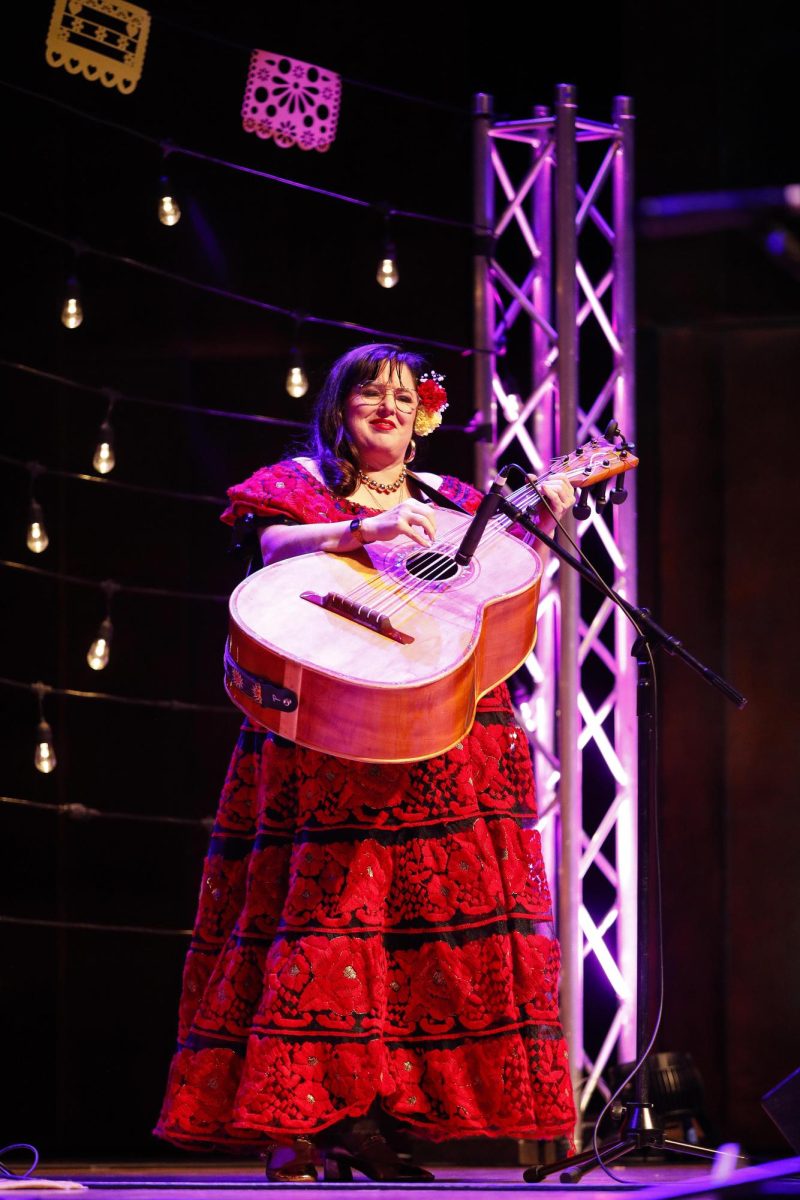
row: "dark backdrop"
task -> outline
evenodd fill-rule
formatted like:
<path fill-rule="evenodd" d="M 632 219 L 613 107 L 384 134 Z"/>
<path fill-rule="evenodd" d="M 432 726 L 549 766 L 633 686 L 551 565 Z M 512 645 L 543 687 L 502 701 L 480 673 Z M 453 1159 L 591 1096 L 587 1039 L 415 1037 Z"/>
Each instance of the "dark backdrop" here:
<path fill-rule="evenodd" d="M 722 1132 L 756 1149 L 782 1145 L 757 1108 L 760 1092 L 797 1066 L 798 915 L 793 606 L 793 476 L 800 283 L 762 250 L 772 215 L 741 230 L 639 240 L 642 596 L 687 643 L 751 697 L 742 715 L 671 662 L 664 665 L 662 689 L 667 1007 L 661 1045 L 696 1055 Z M 142 82 L 129 98 L 48 67 L 43 59 L 50 4 L 26 4 L 0 50 L 2 78 L 150 134 L 334 190 L 466 220 L 470 217 L 470 96 L 488 90 L 501 113 L 522 117 L 561 81 L 576 82 L 583 114 L 607 120 L 614 93 L 636 97 L 638 195 L 787 183 L 797 179 L 794 83 L 797 18 L 779 4 L 676 3 L 667 10 L 635 5 L 494 21 L 415 2 L 390 10 L 372 5 L 216 6 L 178 1 L 150 4 L 154 20 Z M 48 1153 L 146 1152 L 171 1049 L 181 964 L 207 830 L 237 725 L 236 714 L 171 712 L 71 699 L 48 702 L 60 766 L 47 778 L 31 768 L 37 707 L 32 695 L 3 686 L 3 795 L 50 804 L 79 803 L 102 812 L 184 818 L 185 824 L 59 816 L 52 810 L 3 804 L 2 914 L 26 923 L 3 923 L 6 1108 L 0 1140 L 36 1140 Z M 1 87 L 5 132 L 3 210 L 69 238 L 286 306 L 458 344 L 470 343 L 471 244 L 462 231 L 397 223 L 401 285 L 386 293 L 374 284 L 381 223 L 374 215 L 184 159 L 170 165 L 185 217 L 170 231 L 155 221 L 159 154 L 141 142 Z M 304 420 L 309 408 L 284 393 L 292 323 L 86 255 L 81 264 L 86 322 L 69 333 L 57 321 L 70 254 L 56 242 L 0 219 L 5 291 L 0 357 L 154 399 Z M 111 663 L 100 675 L 88 670 L 84 655 L 104 610 L 97 591 L 4 569 L 3 677 L 134 696 L 222 705 L 219 657 L 226 627 L 223 603 L 119 596 Z M 2 558 L 93 578 L 224 595 L 238 577 L 213 505 L 44 477 L 38 483 L 52 545 L 37 559 L 24 549 L 28 475 L 3 463 Z M 270 428 L 123 404 L 115 412 L 118 466 L 111 479 L 210 496 L 283 452 L 288 436 Z M 328 155 L 281 149 L 241 132 L 238 116 L 250 45 L 325 64 L 350 79 L 426 97 L 444 107 L 412 104 L 346 83 L 337 140 Z M 2 454 L 70 471 L 87 471 L 105 402 L 1 367 L 7 416 Z M 353 337 L 308 326 L 300 334 L 313 384 Z M 454 426 L 470 418 L 470 359 L 438 351 L 435 365 L 448 373 Z M 469 474 L 472 445 L 456 431 L 435 442 L 436 466 Z"/>

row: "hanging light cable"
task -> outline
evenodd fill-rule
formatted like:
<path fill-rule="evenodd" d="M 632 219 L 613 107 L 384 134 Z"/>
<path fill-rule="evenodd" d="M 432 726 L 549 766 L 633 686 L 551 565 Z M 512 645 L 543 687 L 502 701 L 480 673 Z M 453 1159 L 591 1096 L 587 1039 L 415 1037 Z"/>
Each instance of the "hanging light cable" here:
<path fill-rule="evenodd" d="M 166 161 L 172 145 L 168 142 L 163 142 L 161 146 L 162 152 L 162 167 L 159 185 L 158 218 L 163 225 L 171 227 L 177 224 L 181 217 L 181 208 L 174 194 L 169 176 L 166 167 Z"/>
<path fill-rule="evenodd" d="M 93 468 L 101 475 L 106 475 L 112 471 L 116 463 L 114 448 L 114 437 L 110 418 L 117 397 L 115 393 L 109 392 L 109 399 L 106 413 L 99 430 L 98 439 L 92 461 Z"/>
<path fill-rule="evenodd" d="M 89 667 L 96 671 L 103 670 L 108 665 L 113 634 L 113 627 L 111 619 L 111 604 L 113 596 L 119 589 L 115 581 L 107 580 L 100 585 L 105 594 L 106 602 L 106 614 L 87 653 L 87 660 Z"/>
<path fill-rule="evenodd" d="M 381 256 L 376 274 L 376 278 L 379 285 L 386 289 L 393 288 L 399 281 L 399 272 L 397 264 L 397 257 L 396 248 L 391 235 L 391 228 L 390 224 L 391 210 L 387 208 L 384 211 L 384 224 Z"/>
<path fill-rule="evenodd" d="M 52 773 L 56 769 L 57 762 L 51 727 L 45 718 L 43 697 L 50 689 L 44 684 L 40 682 L 33 685 L 33 689 L 37 696 L 39 719 L 37 727 L 36 742 L 34 757 L 34 764 L 37 770 L 44 774 Z"/>
<path fill-rule="evenodd" d="M 308 379 L 305 371 L 302 357 L 299 347 L 302 322 L 302 316 L 295 314 L 293 345 L 290 352 L 290 364 L 287 374 L 285 384 L 286 390 L 293 399 L 301 399 L 308 390 Z"/>
<path fill-rule="evenodd" d="M 35 497 L 35 480 L 42 471 L 42 467 L 37 463 L 32 463 L 27 465 L 30 473 L 29 510 L 26 540 L 27 547 L 33 553 L 39 554 L 46 550 L 49 544 L 49 538 L 45 527 L 42 507 Z"/>

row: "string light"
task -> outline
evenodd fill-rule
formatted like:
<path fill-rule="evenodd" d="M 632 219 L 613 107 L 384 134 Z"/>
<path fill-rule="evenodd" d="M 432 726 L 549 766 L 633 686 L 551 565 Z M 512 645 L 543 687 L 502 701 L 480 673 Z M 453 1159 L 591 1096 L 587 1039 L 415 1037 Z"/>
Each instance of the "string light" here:
<path fill-rule="evenodd" d="M 228 604 L 230 596 L 203 592 L 201 593 L 131 584 L 115 584 L 115 591 L 135 595 L 175 599 L 208 601 L 217 604 Z M 0 568 L 15 570 L 31 576 L 46 578 L 79 586 L 95 589 L 104 585 L 96 580 L 81 576 L 77 576 L 36 566 L 29 564 L 0 559 Z"/>
<path fill-rule="evenodd" d="M 16 467 L 30 471 L 34 469 L 53 478 L 72 480 L 153 497 L 157 496 L 172 499 L 211 505 L 218 509 L 225 504 L 225 497 L 183 492 L 175 490 L 136 484 L 82 473 L 47 467 L 37 464 L 26 463 L 0 452 L 0 463 Z"/>
<path fill-rule="evenodd" d="M 237 718 L 237 714 L 230 704 L 224 706 L 182 701 L 175 699 L 150 699 L 58 687 L 42 683 L 35 684 L 0 676 L 0 685 L 20 690 L 37 693 L 41 687 L 43 693 L 63 697 L 77 698 L 116 704 L 176 712 L 211 714 Z"/>
<path fill-rule="evenodd" d="M 289 395 L 296 399 L 302 398 L 307 393 L 309 384 L 307 376 L 301 362 L 299 362 L 289 368 L 286 379 L 286 389 Z"/>
<path fill-rule="evenodd" d="M 341 202 L 366 210 L 375 210 L 375 204 L 368 200 L 344 194 L 226 160 L 203 152 L 146 134 L 141 131 L 56 100 L 52 97 L 11 83 L 6 80 L 0 80 L 0 86 L 56 108 L 96 125 L 111 129 L 150 145 L 169 148 L 169 153 L 192 159 L 248 176 Z M 394 216 L 477 233 L 481 235 L 486 233 L 484 226 L 476 226 L 471 223 L 433 214 L 397 209 L 393 209 Z M 244 51 L 248 58 L 252 50 L 248 47 Z M 371 86 L 356 82 L 356 86 Z M 454 113 L 460 113 L 458 109 L 450 109 Z"/>
<path fill-rule="evenodd" d="M 98 441 L 94 453 L 92 461 L 93 468 L 101 475 L 105 475 L 111 472 L 117 464 L 114 449 L 114 437 L 110 419 L 116 397 L 113 393 L 110 397 L 105 416 L 99 430 Z"/>
<path fill-rule="evenodd" d="M 128 256 L 122 256 L 88 245 L 82 245 L 81 253 L 106 261 L 119 263 L 129 268 L 144 272 L 154 277 L 167 280 L 206 294 L 228 299 L 262 311 L 284 316 L 292 316 L 291 310 L 273 303 L 252 296 L 235 293 L 214 284 L 205 283 L 176 272 L 166 270 Z M 463 355 L 487 355 L 492 352 L 485 348 L 448 342 L 397 331 L 381 329 L 357 322 L 307 314 L 303 320 L 310 324 L 346 330 L 350 333 L 365 333 L 382 342 L 405 343 L 425 346 L 428 350 L 435 349 L 450 351 Z M 0 209 L 0 219 L 54 241 L 64 243 L 66 239 L 53 231 L 44 228 L 6 211 Z"/>
<path fill-rule="evenodd" d="M 37 727 L 36 742 L 34 757 L 34 764 L 37 770 L 44 774 L 50 774 L 56 769 L 57 761 L 51 727 L 45 718 L 43 700 L 47 687 L 40 682 L 32 686 L 38 698 L 39 719 Z"/>
<path fill-rule="evenodd" d="M 399 282 L 399 275 L 396 250 L 391 234 L 390 219 L 392 212 L 387 206 L 382 206 L 384 224 L 382 248 L 376 278 L 379 285 L 387 289 L 393 288 Z"/>
<path fill-rule="evenodd" d="M 84 313 L 80 295 L 80 288 L 77 276 L 72 274 L 67 281 L 66 292 L 61 311 L 61 322 L 68 329 L 72 330 L 78 328 L 84 320 Z"/>
<path fill-rule="evenodd" d="M 48 722 L 40 721 L 37 728 L 37 742 L 34 757 L 34 763 L 37 770 L 44 774 L 52 773 L 56 769 L 57 761 L 52 735 L 52 730 Z"/>
<path fill-rule="evenodd" d="M 181 210 L 178 202 L 169 190 L 169 181 L 166 176 L 162 176 L 161 182 L 162 186 L 162 194 L 159 200 L 158 211 L 159 220 L 163 225 L 171 227 L 177 224 L 181 217 Z"/>
<path fill-rule="evenodd" d="M 44 524 L 42 506 L 32 497 L 30 504 L 26 543 L 29 550 L 34 553 L 38 554 L 46 550 L 49 544 L 49 538 Z"/>
<path fill-rule="evenodd" d="M 183 404 L 113 391 L 115 403 L 123 402 L 129 405 L 139 405 L 167 411 L 227 419 L 240 422 L 303 430 L 307 430 L 306 422 L 271 417 L 263 414 L 241 413 L 234 410 L 214 408 L 190 404 Z M 21 363 L 9 361 L 0 357 L 0 366 L 40 379 L 93 396 L 109 396 L 112 392 L 108 388 L 91 385 L 76 379 Z"/>
<path fill-rule="evenodd" d="M 295 321 L 293 344 L 290 353 L 290 365 L 286 378 L 285 385 L 287 393 L 294 399 L 300 399 L 307 393 L 309 385 L 303 362 L 302 356 L 298 348 L 298 344 L 300 340 L 300 331 L 302 323 L 302 317 L 296 316 Z"/>
<path fill-rule="evenodd" d="M 109 580 L 104 582 L 100 585 L 106 596 L 106 614 L 87 653 L 87 662 L 90 668 L 96 671 L 103 670 L 108 665 L 113 634 L 113 627 L 111 619 L 111 601 L 118 588 L 117 584 Z"/>
<path fill-rule="evenodd" d="M 92 643 L 87 654 L 87 661 L 89 666 L 96 671 L 102 670 L 108 665 L 111 641 L 113 634 L 113 626 L 111 620 L 106 617 L 100 625 L 96 638 Z"/>
<path fill-rule="evenodd" d="M 178 201 L 173 192 L 168 174 L 164 170 L 160 179 L 159 189 L 158 218 L 162 225 L 169 227 L 175 226 L 181 218 L 181 209 Z"/>
<path fill-rule="evenodd" d="M 104 420 L 100 427 L 99 438 L 92 460 L 93 467 L 101 476 L 113 471 L 116 461 L 113 445 L 113 432 L 110 422 Z"/>
<path fill-rule="evenodd" d="M 42 508 L 35 496 L 35 482 L 38 476 L 43 473 L 43 469 L 39 463 L 28 463 L 27 468 L 30 475 L 29 494 L 30 498 L 26 542 L 28 548 L 32 553 L 39 554 L 46 550 L 49 544 L 49 538 L 45 527 Z"/>
<path fill-rule="evenodd" d="M 171 142 L 161 142 L 162 156 L 162 171 L 159 184 L 158 218 L 162 225 L 169 227 L 175 226 L 181 218 L 181 208 L 173 192 L 169 176 L 166 167 L 166 161 L 172 146 Z"/>
<path fill-rule="evenodd" d="M 386 239 L 383 246 L 382 254 L 376 275 L 377 282 L 385 289 L 393 288 L 399 281 L 399 273 L 396 258 L 396 250 L 393 242 Z"/>

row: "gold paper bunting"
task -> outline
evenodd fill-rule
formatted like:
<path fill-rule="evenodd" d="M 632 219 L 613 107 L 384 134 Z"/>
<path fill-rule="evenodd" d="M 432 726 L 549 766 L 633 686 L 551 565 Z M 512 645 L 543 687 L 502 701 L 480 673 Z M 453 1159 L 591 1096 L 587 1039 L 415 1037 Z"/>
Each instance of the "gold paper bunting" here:
<path fill-rule="evenodd" d="M 282 55 L 256 49 L 252 53 L 249 74 L 242 107 L 243 128 L 262 138 L 273 138 L 277 145 L 285 148 L 296 145 L 305 150 L 327 151 L 334 140 L 338 118 L 341 89 L 340 76 L 323 68 Z"/>
<path fill-rule="evenodd" d="M 86 79 L 100 82 L 107 87 L 115 87 L 124 94 L 132 92 L 139 83 L 150 26 L 150 13 L 139 6 L 107 0 L 56 0 L 46 41 L 46 60 L 52 67 L 63 67 L 72 74 L 83 74 Z"/>

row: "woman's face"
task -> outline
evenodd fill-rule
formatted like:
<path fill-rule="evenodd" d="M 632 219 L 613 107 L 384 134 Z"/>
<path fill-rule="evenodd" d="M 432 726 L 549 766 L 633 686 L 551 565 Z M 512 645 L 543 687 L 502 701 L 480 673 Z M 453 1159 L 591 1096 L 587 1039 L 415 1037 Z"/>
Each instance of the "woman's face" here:
<path fill-rule="evenodd" d="M 364 468 L 375 470 L 401 463 L 412 435 L 418 402 L 414 377 L 405 364 L 392 365 L 385 361 L 373 381 L 363 381 L 361 390 L 353 390 L 346 399 L 343 412 L 344 425 Z"/>

